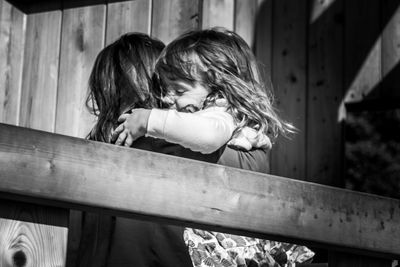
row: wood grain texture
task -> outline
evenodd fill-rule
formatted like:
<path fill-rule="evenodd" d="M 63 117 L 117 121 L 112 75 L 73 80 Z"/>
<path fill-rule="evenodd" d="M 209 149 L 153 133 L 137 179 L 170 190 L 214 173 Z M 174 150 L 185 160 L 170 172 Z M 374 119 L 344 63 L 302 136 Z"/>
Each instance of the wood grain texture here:
<path fill-rule="evenodd" d="M 29 15 L 27 19 L 27 29 L 24 58 L 22 89 L 21 98 L 20 125 L 27 127 L 53 132 L 56 112 L 57 85 L 59 69 L 59 56 L 60 40 L 61 18 L 61 11 L 48 12 Z"/>
<path fill-rule="evenodd" d="M 266 85 L 269 90 L 273 90 L 271 76 L 272 78 L 272 27 L 273 21 L 272 10 L 272 6 L 273 0 L 259 0 L 258 3 L 256 23 L 256 28 L 255 51 L 254 49 L 255 54 L 260 66 L 260 70 L 264 81 Z"/>
<path fill-rule="evenodd" d="M 250 47 L 254 48 L 254 43 L 256 22 L 257 14 L 258 0 L 236 0 L 235 5 L 236 6 L 234 14 L 234 28 L 235 32 L 239 34 L 247 43 Z"/>
<path fill-rule="evenodd" d="M 0 84 L 0 122 L 18 125 L 19 117 L 20 98 L 21 92 L 24 43 L 25 39 L 26 16 L 20 11 L 4 0 L 0 0 Z"/>
<path fill-rule="evenodd" d="M 54 220 L 54 218 L 64 218 L 65 222 L 67 218 L 67 211 L 53 208 L 37 207 L 32 205 L 1 200 L 0 201 L 1 214 L 0 219 L 0 266 L 8 267 L 9 266 L 24 266 L 29 267 L 40 266 L 53 267 L 65 266 L 67 235 L 68 230 L 67 226 Z"/>
<path fill-rule="evenodd" d="M 338 118 L 338 114 L 340 103 L 344 93 L 343 86 L 343 34 L 344 30 L 343 13 L 343 0 L 335 0 L 333 1 L 311 1 L 310 4 L 313 14 L 321 14 L 318 16 L 314 16 L 309 28 L 308 57 L 308 81 L 307 122 L 308 126 L 306 134 L 307 136 L 307 177 L 308 181 L 330 185 L 343 185 L 343 171 L 342 160 L 344 156 L 343 152 L 344 140 L 342 125 Z"/>
<path fill-rule="evenodd" d="M 174 221 L 178 220 L 181 224 L 263 237 L 275 237 L 287 241 L 299 241 L 352 250 L 359 250 L 372 255 L 393 257 L 400 254 L 400 201 L 362 193 L 247 171 L 144 151 L 121 147 L 7 125 L 1 124 L 0 149 L 0 173 L 2 180 L 0 191 L 21 196 L 46 199 L 55 205 L 80 205 L 81 209 L 98 208 L 116 215 L 131 216 L 135 214 L 165 218 Z"/>
<path fill-rule="evenodd" d="M 88 90 L 88 82 L 95 58 L 103 47 L 105 31 L 105 5 L 94 6 L 63 10 L 62 39 L 60 57 L 60 69 L 58 85 L 57 106 L 55 129 L 57 133 L 79 137 L 86 137 L 95 122 L 95 117 L 89 113 L 85 105 L 85 102 Z"/>
<path fill-rule="evenodd" d="M 63 10 L 62 39 L 60 55 L 60 70 L 58 86 L 58 95 L 55 131 L 62 134 L 80 137 L 85 137 L 89 132 L 95 121 L 95 117 L 90 114 L 86 108 L 85 103 L 85 99 L 87 95 L 89 76 L 94 63 L 95 58 L 102 48 L 104 44 L 106 7 L 105 5 L 87 7 L 70 9 Z M 67 262 L 67 266 L 75 266 L 76 257 L 80 239 L 81 229 L 81 211 L 71 210 L 69 220 L 68 253 Z"/>
<path fill-rule="evenodd" d="M 82 220 L 83 212 L 79 210 L 72 210 L 72 208 L 69 212 L 69 216 L 68 235 L 67 253 L 66 262 L 66 266 L 76 266 L 77 264 L 77 260 L 79 253 L 79 247 L 82 235 Z"/>
<path fill-rule="evenodd" d="M 368 256 L 362 256 L 345 253 L 335 252 L 336 253 L 331 253 L 329 256 L 329 264 L 328 262 L 329 267 L 392 267 L 392 261 L 387 259 L 376 258 Z"/>
<path fill-rule="evenodd" d="M 180 35 L 188 31 L 199 29 L 200 0 L 153 0 L 152 9 L 152 20 L 151 35 L 159 39 L 167 44 L 168 43 Z"/>
<path fill-rule="evenodd" d="M 108 4 L 107 15 L 107 22 L 106 43 L 108 44 L 112 42 L 118 38 L 123 34 L 130 32 L 140 32 L 150 34 L 151 10 L 151 0 L 135 0 L 133 1 L 110 3 Z"/>
<path fill-rule="evenodd" d="M 212 27 L 222 27 L 226 28 L 230 30 L 234 30 L 235 2 L 234 0 L 203 0 L 202 19 L 202 26 L 201 24 L 202 29 L 206 29 Z"/>
<path fill-rule="evenodd" d="M 381 23 L 380 19 L 381 1 L 370 1 L 355 0 L 351 1 L 345 1 L 345 14 L 344 18 L 346 22 L 344 37 L 344 79 L 346 94 L 344 100 L 345 103 L 359 102 L 372 93 L 379 93 L 379 87 L 381 79 L 381 45 L 382 41 L 381 34 Z"/>
<path fill-rule="evenodd" d="M 290 140 L 283 138 L 279 138 L 272 150 L 271 155 L 271 173 L 282 176 L 304 180 L 306 173 L 306 115 L 306 51 L 307 5 L 307 1 L 303 0 L 298 1 L 284 0 L 274 1 L 273 38 L 273 52 L 272 79 L 275 90 L 275 95 L 277 99 L 277 106 L 284 119 L 293 123 L 300 131 Z"/>
<path fill-rule="evenodd" d="M 255 38 L 253 41 L 253 48 L 259 68 L 261 76 L 266 88 L 269 92 L 273 92 L 272 77 L 272 68 L 271 70 L 272 62 L 272 18 L 273 20 L 272 11 L 272 4 L 273 0 L 258 0 L 257 5 L 256 16 L 255 21 Z M 271 167 L 271 156 L 269 156 L 269 161 L 268 163 Z"/>

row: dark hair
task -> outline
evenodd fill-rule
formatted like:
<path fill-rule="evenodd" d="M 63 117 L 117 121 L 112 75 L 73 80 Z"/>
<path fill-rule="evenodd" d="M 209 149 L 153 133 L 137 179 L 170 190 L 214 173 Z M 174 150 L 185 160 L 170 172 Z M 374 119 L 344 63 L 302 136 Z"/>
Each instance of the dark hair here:
<path fill-rule="evenodd" d="M 145 34 L 139 33 L 130 33 L 122 36 L 117 40 L 103 49 L 98 55 L 95 61 L 89 80 L 88 95 L 86 101 L 86 105 L 90 112 L 97 117 L 97 122 L 90 133 L 88 137 L 93 140 L 105 142 L 109 142 L 112 129 L 116 126 L 118 117 L 125 112 L 133 108 L 149 108 L 154 107 L 155 103 L 152 93 L 153 89 L 152 76 L 156 60 L 165 45 L 160 41 L 152 38 Z"/>
<path fill-rule="evenodd" d="M 161 88 L 160 99 L 165 95 L 170 81 L 181 80 L 191 84 L 199 83 L 212 90 L 206 101 L 205 106 L 214 104 L 216 99 L 221 98 L 225 99 L 228 104 L 227 110 L 231 113 L 238 125 L 236 132 L 247 126 L 266 134 L 273 140 L 281 133 L 285 134 L 293 132 L 295 128 L 291 124 L 284 121 L 278 116 L 273 105 L 272 88 L 267 88 L 261 80 L 259 69 L 254 55 L 247 43 L 237 34 L 223 28 L 214 28 L 188 32 L 167 45 L 160 56 L 155 69 L 155 76 Z"/>

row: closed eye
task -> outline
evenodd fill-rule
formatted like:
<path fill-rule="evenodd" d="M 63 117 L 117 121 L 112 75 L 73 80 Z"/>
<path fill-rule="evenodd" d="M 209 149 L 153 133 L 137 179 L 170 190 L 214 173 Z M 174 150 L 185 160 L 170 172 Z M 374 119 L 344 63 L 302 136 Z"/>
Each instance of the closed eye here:
<path fill-rule="evenodd" d="M 178 96 L 182 96 L 184 94 L 186 90 L 182 89 L 177 89 L 179 90 L 175 90 L 175 94 Z"/>

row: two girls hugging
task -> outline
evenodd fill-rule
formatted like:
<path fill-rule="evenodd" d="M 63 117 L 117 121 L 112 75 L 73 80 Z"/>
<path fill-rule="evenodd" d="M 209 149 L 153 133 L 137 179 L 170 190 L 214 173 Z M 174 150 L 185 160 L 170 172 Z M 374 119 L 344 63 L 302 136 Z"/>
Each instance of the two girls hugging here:
<path fill-rule="evenodd" d="M 87 103 L 91 112 L 97 116 L 97 122 L 89 135 L 90 139 L 221 164 L 229 166 L 267 173 L 269 169 L 268 162 L 268 152 L 279 134 L 287 135 L 296 131 L 293 126 L 279 117 L 273 105 L 271 91 L 262 81 L 254 55 L 244 40 L 234 32 L 218 28 L 208 30 L 192 31 L 181 36 L 166 46 L 159 41 L 139 33 L 126 34 L 100 52 L 97 58 L 90 77 Z M 96 217 L 96 222 L 90 222 L 88 214 L 84 225 L 108 225 L 106 232 L 94 234 L 96 240 L 89 240 L 84 231 L 81 243 L 82 249 L 98 260 L 88 260 L 80 266 L 219 266 L 291 266 L 296 263 L 308 261 L 313 257 L 313 252 L 302 246 L 208 231 L 120 218 L 105 219 L 101 215 Z M 97 246 L 99 242 L 107 245 Z M 87 231 L 94 227 L 87 226 Z"/>

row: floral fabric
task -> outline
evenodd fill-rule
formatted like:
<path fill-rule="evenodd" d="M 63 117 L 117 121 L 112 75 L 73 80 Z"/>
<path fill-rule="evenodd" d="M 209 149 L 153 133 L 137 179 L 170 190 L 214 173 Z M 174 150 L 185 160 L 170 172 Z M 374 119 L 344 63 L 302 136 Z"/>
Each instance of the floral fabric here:
<path fill-rule="evenodd" d="M 292 244 L 234 235 L 188 228 L 184 230 L 184 239 L 189 251 L 192 261 L 194 267 L 293 267 L 296 263 L 300 263 L 308 261 L 314 256 L 314 252 L 306 247 Z"/>

